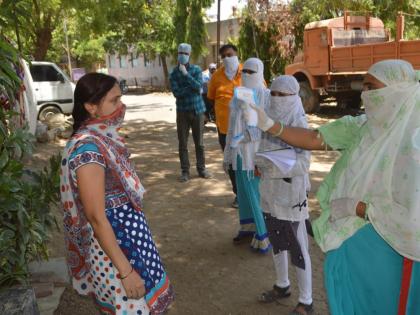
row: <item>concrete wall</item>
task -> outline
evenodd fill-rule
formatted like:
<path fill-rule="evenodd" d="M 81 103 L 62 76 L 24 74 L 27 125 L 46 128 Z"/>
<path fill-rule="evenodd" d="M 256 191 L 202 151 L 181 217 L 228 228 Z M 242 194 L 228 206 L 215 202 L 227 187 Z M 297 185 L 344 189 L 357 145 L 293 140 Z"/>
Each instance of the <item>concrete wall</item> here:
<path fill-rule="evenodd" d="M 159 56 L 152 60 L 150 60 L 142 55 L 128 54 L 130 55 L 114 55 L 106 54 L 106 66 L 108 73 L 120 79 L 122 78 L 126 80 L 129 85 L 140 86 L 145 86 L 164 87 L 164 77 L 162 64 Z M 169 62 L 169 58 L 167 58 L 169 72 L 173 66 Z"/>

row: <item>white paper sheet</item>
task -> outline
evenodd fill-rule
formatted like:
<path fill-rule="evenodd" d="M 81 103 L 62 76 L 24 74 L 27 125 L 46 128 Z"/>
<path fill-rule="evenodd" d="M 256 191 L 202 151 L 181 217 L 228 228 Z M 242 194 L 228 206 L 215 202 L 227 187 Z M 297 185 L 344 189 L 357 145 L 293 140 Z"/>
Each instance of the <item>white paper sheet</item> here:
<path fill-rule="evenodd" d="M 257 152 L 256 154 L 265 158 L 266 158 L 276 165 L 283 173 L 288 173 L 296 163 L 296 154 L 295 150 L 291 149 L 282 149 L 278 150 L 269 151 L 261 152 Z"/>
<path fill-rule="evenodd" d="M 255 106 L 255 101 L 254 92 L 253 90 L 245 87 L 238 87 L 236 88 L 235 89 L 235 94 L 238 99 L 248 104 L 254 104 Z"/>
<path fill-rule="evenodd" d="M 235 92 L 236 98 L 242 101 L 241 108 L 245 113 L 246 120 L 248 126 L 255 127 L 257 126 L 258 118 L 257 111 L 252 108 L 251 108 L 249 104 L 257 105 L 255 103 L 255 99 L 254 92 L 253 90 L 245 87 L 237 87 L 236 89 L 235 87 Z"/>

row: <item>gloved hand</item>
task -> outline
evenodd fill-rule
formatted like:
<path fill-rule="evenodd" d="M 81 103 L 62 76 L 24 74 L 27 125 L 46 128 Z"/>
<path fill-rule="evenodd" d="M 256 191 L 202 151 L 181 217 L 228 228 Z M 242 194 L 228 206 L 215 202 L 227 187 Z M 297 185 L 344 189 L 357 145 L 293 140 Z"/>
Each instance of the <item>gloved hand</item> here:
<path fill-rule="evenodd" d="M 268 117 L 263 108 L 258 107 L 252 104 L 249 104 L 250 107 L 254 109 L 257 113 L 258 118 L 257 125 L 262 131 L 266 131 L 271 128 L 274 124 L 274 121 L 270 118 Z M 244 111 L 244 117 L 247 123 L 249 124 L 250 117 L 245 113 L 248 111 Z"/>
<path fill-rule="evenodd" d="M 186 75 L 184 76 L 188 75 L 188 72 L 185 66 L 186 65 L 180 64 L 179 67 L 179 69 L 183 75 Z"/>
<path fill-rule="evenodd" d="M 356 209 L 358 202 L 357 200 L 350 198 L 340 198 L 331 201 L 331 210 L 330 219 L 331 221 L 335 221 L 342 218 L 352 216 L 356 216 Z"/>

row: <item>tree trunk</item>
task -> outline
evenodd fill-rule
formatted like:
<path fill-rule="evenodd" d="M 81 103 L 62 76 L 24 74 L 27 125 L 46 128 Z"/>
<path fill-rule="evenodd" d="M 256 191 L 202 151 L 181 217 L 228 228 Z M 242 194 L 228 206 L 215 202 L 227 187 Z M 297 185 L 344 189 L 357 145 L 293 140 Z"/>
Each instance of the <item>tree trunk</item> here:
<path fill-rule="evenodd" d="M 33 52 L 33 56 L 35 61 L 44 61 L 49 47 L 52 39 L 52 30 L 49 28 L 42 28 L 38 30 L 37 30 L 35 36 L 36 34 L 36 39 L 35 46 Z"/>
<path fill-rule="evenodd" d="M 164 76 L 165 82 L 165 88 L 168 89 L 170 88 L 169 83 L 169 75 L 167 63 L 166 59 L 166 55 L 164 54 L 160 54 Z"/>

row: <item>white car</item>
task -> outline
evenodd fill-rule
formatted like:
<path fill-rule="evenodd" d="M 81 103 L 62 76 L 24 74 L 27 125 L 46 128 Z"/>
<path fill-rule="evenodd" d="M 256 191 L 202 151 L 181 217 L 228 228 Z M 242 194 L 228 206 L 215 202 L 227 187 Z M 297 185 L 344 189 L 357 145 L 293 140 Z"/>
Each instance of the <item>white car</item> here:
<path fill-rule="evenodd" d="M 67 114 L 71 114 L 74 106 L 73 97 L 75 85 L 59 67 L 55 63 L 47 62 L 32 61 L 29 66 L 30 72 L 30 78 L 33 91 L 36 100 L 38 116 L 38 120 L 45 120 L 50 115 L 60 113 Z"/>

